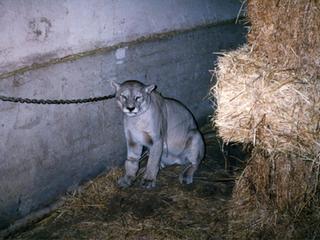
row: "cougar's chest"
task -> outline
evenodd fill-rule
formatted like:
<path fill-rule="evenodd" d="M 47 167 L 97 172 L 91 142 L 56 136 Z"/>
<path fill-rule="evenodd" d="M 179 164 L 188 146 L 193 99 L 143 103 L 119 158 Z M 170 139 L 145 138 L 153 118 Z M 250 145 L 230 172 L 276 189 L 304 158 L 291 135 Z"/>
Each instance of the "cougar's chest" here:
<path fill-rule="evenodd" d="M 125 129 L 126 133 L 126 136 L 128 140 L 133 142 L 137 142 L 145 146 L 151 146 L 155 140 L 159 137 L 159 134 L 157 134 L 157 131 L 153 120 L 147 114 L 143 114 L 135 117 L 130 117 L 126 116 L 124 120 Z"/>

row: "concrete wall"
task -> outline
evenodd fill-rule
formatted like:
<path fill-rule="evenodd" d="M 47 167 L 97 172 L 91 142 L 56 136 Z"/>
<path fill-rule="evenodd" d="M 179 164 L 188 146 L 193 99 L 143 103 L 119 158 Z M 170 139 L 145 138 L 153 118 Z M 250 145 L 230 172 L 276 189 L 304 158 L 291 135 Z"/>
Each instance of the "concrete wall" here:
<path fill-rule="evenodd" d="M 217 23 L 234 19 L 240 8 L 239 0 L 168 0 L 164 1 L 152 0 L 140 0 L 136 1 L 128 0 L 52 0 L 0 0 L 0 75 L 32 64 L 45 62 L 57 58 L 61 58 L 73 54 L 115 45 L 121 42 L 130 42 L 143 36 L 150 36 L 154 34 L 193 28 L 200 26 Z"/>
<path fill-rule="evenodd" d="M 108 83 L 111 79 L 121 82 L 130 79 L 136 79 L 149 84 L 156 84 L 164 96 L 176 98 L 185 104 L 194 114 L 201 126 L 207 121 L 207 116 L 213 113 L 209 99 L 203 100 L 210 88 L 210 76 L 208 69 L 213 69 L 216 56 L 211 53 L 226 49 L 235 48 L 245 41 L 245 31 L 241 25 L 235 25 L 234 21 L 214 25 L 210 24 L 222 22 L 236 18 L 241 4 L 236 1 L 181 1 L 177 0 L 165 1 L 70 1 L 1 1 L 0 2 L 0 30 L 1 34 L 0 51 L 0 95 L 19 97 L 54 99 L 67 99 L 95 97 L 112 94 L 113 90 Z M 104 171 L 109 167 L 117 167 L 122 164 L 126 153 L 122 122 L 122 115 L 113 99 L 95 103 L 68 105 L 40 105 L 0 102 L 0 229 L 6 229 L 15 221 L 37 211 L 48 204 L 60 194 L 74 190 L 82 183 Z M 63 56 L 80 53 L 73 61 L 66 61 Z M 104 47 L 116 45 L 121 42 L 128 43 L 109 49 Z M 150 36 L 139 41 L 134 41 L 143 36 Z M 171 33 L 174 30 L 190 30 Z M 152 35 L 156 33 L 163 33 L 163 35 Z"/>

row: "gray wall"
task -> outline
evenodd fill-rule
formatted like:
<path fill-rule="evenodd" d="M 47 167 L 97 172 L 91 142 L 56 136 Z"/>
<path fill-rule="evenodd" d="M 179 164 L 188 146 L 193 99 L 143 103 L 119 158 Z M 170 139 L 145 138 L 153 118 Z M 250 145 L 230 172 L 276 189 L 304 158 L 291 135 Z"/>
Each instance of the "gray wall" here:
<path fill-rule="evenodd" d="M 236 1 L 130 1 L 67 1 L 0 1 L 0 20 L 1 24 L 0 63 L 2 78 L 0 82 L 0 95 L 19 97 L 54 99 L 67 99 L 95 97 L 112 94 L 113 90 L 108 83 L 111 79 L 120 82 L 130 79 L 136 79 L 149 84 L 156 84 L 164 96 L 176 98 L 186 105 L 194 114 L 200 125 L 207 122 L 208 115 L 212 114 L 212 105 L 208 99 L 203 100 L 210 88 L 211 75 L 208 71 L 213 68 L 216 57 L 213 52 L 235 48 L 246 40 L 243 26 L 234 24 L 234 20 L 228 23 L 212 24 L 236 18 L 241 4 Z M 104 171 L 109 167 L 117 167 L 122 164 L 126 153 L 122 122 L 122 115 L 113 99 L 94 103 L 66 105 L 40 105 L 0 102 L 0 230 L 8 228 L 10 224 L 17 220 L 37 211 L 65 192 L 75 190 L 82 183 Z M 85 57 L 78 56 L 76 60 L 68 61 L 58 58 L 77 53 L 84 53 Z M 115 47 L 112 51 L 104 46 L 126 42 L 122 48 Z M 50 28 L 45 26 L 49 22 L 43 21 L 42 16 L 50 20 Z M 144 40 L 133 41 L 142 36 L 150 36 Z M 31 19 L 37 19 L 41 22 L 30 24 Z M 173 30 L 185 30 L 189 28 L 193 31 L 180 31 L 172 33 Z M 33 32 L 41 39 L 31 38 Z M 42 65 L 31 65 L 37 63 L 49 63 Z M 59 59 L 55 63 L 50 61 L 55 58 Z M 20 29 L 21 37 L 16 38 Z M 151 35 L 155 33 L 163 33 L 163 35 Z M 85 54 L 94 49 L 99 50 Z"/>
<path fill-rule="evenodd" d="M 167 0 L 163 1 L 155 0 L 69 0 L 0 0 L 0 75 L 32 64 L 45 62 L 57 58 L 61 58 L 73 54 L 92 50 L 103 47 L 116 45 L 121 42 L 130 42 L 142 37 L 178 30 L 188 29 L 209 24 L 213 24 L 234 19 L 240 8 L 240 0 Z"/>

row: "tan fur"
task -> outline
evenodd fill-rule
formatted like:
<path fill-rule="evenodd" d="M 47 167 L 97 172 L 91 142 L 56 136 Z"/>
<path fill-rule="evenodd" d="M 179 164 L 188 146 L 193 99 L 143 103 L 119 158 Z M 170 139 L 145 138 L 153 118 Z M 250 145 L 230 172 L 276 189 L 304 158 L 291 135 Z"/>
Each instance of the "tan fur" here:
<path fill-rule="evenodd" d="M 130 186 L 139 168 L 139 159 L 142 153 L 143 146 L 149 148 L 150 153 L 145 174 L 141 182 L 141 186 L 145 188 L 155 187 L 157 174 L 159 170 L 159 164 L 163 166 L 174 164 L 188 164 L 186 169 L 182 172 L 179 178 L 181 184 L 189 184 L 193 182 L 193 175 L 204 156 L 205 150 L 204 142 L 201 134 L 192 115 L 186 107 L 176 100 L 165 98 L 155 91 L 155 85 L 146 85 L 132 79 L 121 84 L 111 81 L 111 85 L 115 88 L 117 92 L 116 96 L 118 105 L 124 113 L 124 127 L 127 144 L 127 160 L 125 163 L 126 174 L 118 180 L 118 187 L 123 188 Z"/>

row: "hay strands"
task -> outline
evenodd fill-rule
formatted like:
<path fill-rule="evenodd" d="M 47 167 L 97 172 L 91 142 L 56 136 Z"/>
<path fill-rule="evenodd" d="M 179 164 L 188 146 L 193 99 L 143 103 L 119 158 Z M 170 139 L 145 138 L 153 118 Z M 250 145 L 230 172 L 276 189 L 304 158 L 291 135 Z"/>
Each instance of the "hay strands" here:
<path fill-rule="evenodd" d="M 317 156 L 320 151 L 320 137 L 319 133 L 320 111 L 320 79 L 316 80 L 289 69 L 278 69 L 268 65 L 265 55 L 255 51 L 251 51 L 251 46 L 245 45 L 236 51 L 225 53 L 218 60 L 218 65 L 214 73 L 217 78 L 217 84 L 211 88 L 212 97 L 216 99 L 217 109 L 213 119 L 219 135 L 226 142 L 237 142 L 256 146 L 265 150 L 270 153 L 275 150 L 273 146 L 277 146 L 277 151 L 285 153 L 293 153 L 305 156 Z"/>

